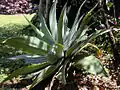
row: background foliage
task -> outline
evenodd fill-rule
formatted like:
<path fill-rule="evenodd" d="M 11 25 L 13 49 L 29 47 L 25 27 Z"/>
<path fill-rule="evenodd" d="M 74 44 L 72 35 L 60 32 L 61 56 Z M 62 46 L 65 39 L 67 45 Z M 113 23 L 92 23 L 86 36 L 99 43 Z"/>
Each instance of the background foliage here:
<path fill-rule="evenodd" d="M 0 0 L 0 14 L 13 14 L 24 13 L 28 13 L 28 11 L 31 7 L 31 4 L 29 0 Z"/>

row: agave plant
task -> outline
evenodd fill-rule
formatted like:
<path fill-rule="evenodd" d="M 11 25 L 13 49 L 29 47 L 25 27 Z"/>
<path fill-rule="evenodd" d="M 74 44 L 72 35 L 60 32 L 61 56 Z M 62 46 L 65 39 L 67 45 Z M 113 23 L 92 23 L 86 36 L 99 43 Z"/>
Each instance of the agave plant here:
<path fill-rule="evenodd" d="M 109 31 L 110 30 L 99 30 L 89 35 L 87 33 L 89 30 L 88 22 L 90 21 L 91 17 L 93 17 L 92 12 L 97 5 L 90 10 L 86 15 L 80 16 L 80 11 L 86 0 L 83 2 L 79 9 L 73 24 L 71 28 L 70 28 L 67 26 L 68 22 L 68 20 L 66 12 L 66 4 L 63 8 L 63 10 L 62 10 L 58 21 L 57 22 L 56 15 L 56 8 L 57 0 L 53 3 L 49 15 L 49 28 L 47 25 L 43 16 L 41 15 L 39 15 L 40 23 L 39 25 L 40 29 L 39 29 L 35 26 L 26 18 L 26 19 L 30 24 L 35 32 L 37 33 L 37 37 L 31 36 L 27 36 L 10 38 L 2 42 L 8 45 L 22 50 L 26 53 L 35 55 L 35 54 L 43 56 L 46 60 L 43 62 L 37 64 L 33 64 L 25 66 L 16 70 L 8 77 L 3 81 L 5 81 L 11 79 L 20 75 L 30 74 L 31 73 L 35 73 L 34 76 L 33 82 L 31 86 L 31 88 L 32 88 L 40 82 L 49 77 L 52 75 L 54 77 L 60 77 L 62 78 L 57 78 L 62 81 L 63 84 L 66 84 L 67 72 L 68 68 L 73 67 L 77 68 L 78 70 L 82 68 L 83 68 L 87 71 L 94 74 L 98 74 L 102 73 L 102 75 L 107 76 L 107 74 L 99 60 L 93 55 L 88 55 L 90 54 L 85 55 L 81 54 L 81 51 L 83 51 L 83 49 L 89 46 L 93 47 L 98 51 L 100 52 L 100 50 L 94 45 L 89 42 L 98 36 L 103 34 Z"/>

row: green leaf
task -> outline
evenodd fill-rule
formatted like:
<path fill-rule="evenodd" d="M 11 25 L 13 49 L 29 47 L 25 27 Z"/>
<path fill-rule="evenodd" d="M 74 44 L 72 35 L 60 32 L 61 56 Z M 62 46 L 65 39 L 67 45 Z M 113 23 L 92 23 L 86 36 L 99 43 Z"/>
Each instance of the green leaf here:
<path fill-rule="evenodd" d="M 7 47 L 6 48 L 7 44 L 6 46 L 3 44 L 4 45 L 0 44 L 3 46 L 0 46 L 0 53 L 4 54 L 5 52 L 6 54 L 9 53 L 13 52 L 13 48 Z"/>
<path fill-rule="evenodd" d="M 58 41 L 58 37 L 57 28 L 57 23 L 56 12 L 56 8 L 57 0 L 56 0 L 51 8 L 49 15 L 49 23 L 51 32 L 54 40 L 57 41 Z"/>
<path fill-rule="evenodd" d="M 110 8 L 114 5 L 113 4 L 112 2 L 108 2 L 106 5 Z"/>
<path fill-rule="evenodd" d="M 34 64 L 26 66 L 23 67 L 16 70 L 9 76 L 2 82 L 4 82 L 8 80 L 10 80 L 14 77 L 18 77 L 19 75 L 23 75 L 34 72 L 34 71 L 43 69 L 44 68 L 48 66 L 50 64 L 47 62 L 42 62 L 44 63 Z"/>
<path fill-rule="evenodd" d="M 75 54 L 76 55 L 80 53 L 83 49 L 89 46 L 93 47 L 97 50 L 96 51 L 100 52 L 100 50 L 96 45 L 89 43 L 86 44 L 78 50 Z"/>
<path fill-rule="evenodd" d="M 70 47 L 71 43 L 76 39 L 72 36 L 78 35 L 76 34 L 78 29 L 79 24 L 83 17 L 82 15 L 81 17 L 77 23 L 73 26 L 72 27 L 69 32 L 68 35 L 67 34 L 64 41 L 65 49 L 66 50 Z"/>
<path fill-rule="evenodd" d="M 32 88 L 40 82 L 52 75 L 55 74 L 56 74 L 56 70 L 60 67 L 63 62 L 63 59 L 61 59 L 56 63 L 58 64 L 51 65 L 42 70 L 39 76 L 37 77 L 36 77 L 31 86 L 30 89 Z"/>
<path fill-rule="evenodd" d="M 67 26 L 66 25 L 65 23 L 67 22 L 65 18 L 66 18 L 66 6 L 68 4 L 65 4 L 65 6 L 64 6 L 59 18 L 58 25 L 58 43 L 63 44 L 63 42 L 64 32 L 67 30 L 63 30 L 66 28 L 63 28 Z"/>
<path fill-rule="evenodd" d="M 64 54 L 63 50 L 64 48 L 64 46 L 60 44 L 58 44 L 54 45 L 51 49 L 50 51 L 49 49 L 49 52 L 47 56 L 47 60 L 52 64 L 56 63 Z"/>
<path fill-rule="evenodd" d="M 89 27 L 87 25 L 90 20 L 94 15 L 95 14 L 92 15 L 93 10 L 97 7 L 98 4 L 97 4 L 85 15 L 80 24 L 80 26 L 78 30 L 77 35 L 73 35 L 76 36 L 76 39 L 80 38 L 78 39 L 80 39 L 85 35 L 87 30 L 88 30 Z"/>
<path fill-rule="evenodd" d="M 55 44 L 54 43 L 54 41 L 50 32 L 49 29 L 48 29 L 44 19 L 42 15 L 38 15 L 41 17 L 39 17 L 40 21 L 40 30 L 34 25 L 24 16 L 31 26 L 32 28 L 37 34 L 40 39 L 51 45 Z"/>
<path fill-rule="evenodd" d="M 87 72 L 98 75 L 107 76 L 108 76 L 108 75 L 104 68 L 99 60 L 99 58 L 98 60 L 95 56 L 91 55 L 86 57 L 85 57 L 81 59 L 77 58 L 79 59 L 75 62 L 74 66 L 78 69 L 82 69 L 82 68 L 86 70 Z"/>
<path fill-rule="evenodd" d="M 4 41 L 5 39 L 4 38 L 0 38 L 0 43 Z"/>
<path fill-rule="evenodd" d="M 53 64 L 57 62 L 59 58 L 56 54 L 55 56 L 52 52 L 52 54 L 48 54 L 47 57 L 47 61 L 51 64 Z"/>
<path fill-rule="evenodd" d="M 90 35 L 87 39 L 81 42 L 81 38 L 80 40 L 76 40 L 77 43 L 73 43 L 75 44 L 71 46 L 73 47 L 70 47 L 67 51 L 67 55 L 74 54 L 75 53 L 81 48 L 92 40 L 99 36 L 108 32 L 112 30 L 110 29 L 106 30 L 98 30 L 94 33 Z"/>
<path fill-rule="evenodd" d="M 97 7 L 98 3 L 85 15 L 81 23 L 81 26 L 83 26 L 87 25 L 89 21 L 91 18 L 93 10 Z"/>
<path fill-rule="evenodd" d="M 67 26 L 68 24 L 68 20 L 66 10 L 66 3 L 64 7 L 65 9 L 63 17 L 63 23 L 62 32 L 62 36 L 64 42 L 65 35 L 66 36 L 69 29 Z"/>
<path fill-rule="evenodd" d="M 75 39 L 77 36 L 81 36 L 80 34 L 78 34 L 80 31 L 79 31 L 80 28 L 78 30 L 78 27 L 81 21 L 81 19 L 82 21 L 84 20 L 82 20 L 83 19 L 86 17 L 86 16 L 83 18 L 83 16 L 80 17 L 80 12 L 81 12 L 81 10 L 86 1 L 86 0 L 81 4 L 81 6 L 79 7 L 79 9 L 76 15 L 73 25 L 67 37 L 65 38 L 65 49 L 68 49 L 70 46 L 75 41 Z M 88 18 L 88 19 L 90 19 Z M 80 18 L 79 17 L 80 17 Z M 85 26 L 85 25 L 84 26 Z"/>
<path fill-rule="evenodd" d="M 35 37 L 26 36 L 22 37 L 10 38 L 4 41 L 3 43 L 4 43 L 17 49 L 23 50 L 24 52 L 34 54 L 38 54 L 43 55 L 47 54 L 47 49 L 49 45 L 46 43 Z"/>
<path fill-rule="evenodd" d="M 74 45 L 75 44 L 75 40 L 78 39 L 81 41 L 82 41 L 86 39 L 86 31 L 90 29 L 88 29 L 89 27 L 87 25 L 93 15 L 92 16 L 92 11 L 96 8 L 97 4 L 83 17 L 82 15 L 79 19 L 80 11 L 82 7 L 86 1 L 84 1 L 82 5 L 80 7 L 77 14 L 73 25 L 68 35 L 65 40 L 66 40 L 65 43 L 65 49 L 67 49 L 72 45 L 70 44 Z"/>
<path fill-rule="evenodd" d="M 56 44 L 55 50 L 56 54 L 59 58 L 62 57 L 64 52 L 63 53 L 64 46 L 61 44 Z"/>
<path fill-rule="evenodd" d="M 40 82 L 47 78 L 48 77 L 53 74 L 56 69 L 56 67 L 54 66 L 49 66 L 47 67 L 41 71 L 42 72 L 38 75 L 37 79 L 36 77 L 32 84 L 30 88 L 31 89 L 35 86 Z"/>
<path fill-rule="evenodd" d="M 108 30 L 95 30 L 97 31 L 93 33 L 89 36 L 88 37 L 85 41 L 84 39 L 84 42 L 81 43 L 85 44 L 89 42 L 97 37 L 106 33 L 112 30 L 110 29 L 106 29 Z M 80 42 L 79 38 L 78 40 L 75 41 Z"/>
<path fill-rule="evenodd" d="M 67 66 L 69 62 L 69 60 L 65 60 L 65 63 L 64 61 L 63 66 L 62 64 L 58 72 L 57 73 L 56 78 L 57 76 L 57 79 L 61 81 L 61 83 L 65 85 L 67 83 L 66 78 L 66 72 Z"/>
<path fill-rule="evenodd" d="M 83 6 L 86 2 L 88 0 L 84 0 L 84 1 L 80 6 L 77 12 L 74 22 L 72 27 L 74 27 L 74 25 L 76 25 L 79 19 L 80 13 Z"/>

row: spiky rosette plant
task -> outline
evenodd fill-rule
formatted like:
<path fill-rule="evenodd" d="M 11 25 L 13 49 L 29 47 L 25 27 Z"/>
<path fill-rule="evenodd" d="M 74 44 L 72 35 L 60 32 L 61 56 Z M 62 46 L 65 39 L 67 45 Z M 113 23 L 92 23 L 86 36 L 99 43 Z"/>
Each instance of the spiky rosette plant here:
<path fill-rule="evenodd" d="M 101 74 L 105 76 L 107 76 L 107 74 L 104 69 L 102 65 L 96 57 L 92 55 L 86 54 L 83 55 L 83 52 L 81 55 L 81 50 L 82 52 L 84 48 L 90 46 L 95 48 L 97 50 L 96 51 L 100 52 L 101 51 L 94 45 L 89 42 L 98 36 L 103 34 L 109 31 L 110 30 L 99 30 L 90 34 L 89 36 L 87 33 L 88 30 L 89 32 L 89 26 L 87 25 L 91 18 L 92 16 L 93 18 L 92 12 L 97 5 L 90 10 L 87 14 L 80 17 L 79 17 L 81 9 L 84 4 L 86 0 L 83 2 L 79 9 L 73 24 L 72 27 L 73 28 L 68 28 L 67 23 L 68 25 L 68 20 L 66 12 L 66 4 L 64 7 L 59 18 L 58 22 L 57 23 L 56 14 L 56 8 L 57 0 L 53 3 L 49 15 L 49 28 L 46 24 L 44 17 L 41 15 L 39 15 L 40 23 L 39 25 L 40 29 L 37 28 L 26 18 L 35 32 L 37 33 L 37 37 L 31 36 L 27 36 L 11 38 L 8 39 L 3 42 L 4 43 L 8 45 L 22 50 L 26 53 L 33 54 L 33 55 L 37 54 L 43 56 L 46 60 L 43 62 L 37 64 L 33 64 L 26 66 L 23 67 L 16 70 L 8 77 L 3 81 L 5 81 L 11 79 L 20 75 L 22 75 L 34 73 L 34 77 L 31 87 L 32 88 L 40 82 L 47 78 L 51 76 L 55 77 L 62 81 L 63 84 L 66 84 L 67 72 L 68 68 L 73 67 L 77 68 L 78 70 L 82 68 L 83 68 L 87 71 L 94 74 Z M 62 78 L 57 78 L 59 77 L 61 77 Z"/>

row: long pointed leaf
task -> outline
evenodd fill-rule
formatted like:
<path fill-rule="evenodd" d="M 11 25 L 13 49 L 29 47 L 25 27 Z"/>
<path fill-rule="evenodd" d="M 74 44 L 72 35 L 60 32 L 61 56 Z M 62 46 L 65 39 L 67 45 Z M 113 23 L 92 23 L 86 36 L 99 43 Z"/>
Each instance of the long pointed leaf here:
<path fill-rule="evenodd" d="M 83 16 L 82 16 L 79 18 L 81 10 L 86 1 L 86 0 L 80 5 L 80 6 L 77 13 L 73 24 L 71 29 L 69 33 L 66 37 L 64 42 L 65 44 L 65 49 L 68 49 L 71 44 L 74 40 L 77 34 L 75 34 L 79 32 L 77 32 L 80 21 L 83 19 Z"/>
<path fill-rule="evenodd" d="M 58 81 L 59 79 L 64 86 L 67 82 L 66 79 L 66 68 L 69 62 L 69 60 L 66 60 L 57 73 L 58 73 L 57 77 Z"/>
<path fill-rule="evenodd" d="M 77 13 L 72 27 L 75 25 L 76 25 L 77 21 L 78 22 L 81 10 L 83 6 L 86 2 L 88 0 L 84 0 L 84 1 L 80 6 Z"/>
<path fill-rule="evenodd" d="M 86 44 L 75 53 L 75 55 L 79 54 L 83 49 L 89 46 L 94 47 L 99 53 L 100 51 L 100 50 L 96 45 L 89 43 Z"/>
<path fill-rule="evenodd" d="M 47 56 L 47 60 L 52 64 L 57 63 L 55 62 L 59 62 L 57 61 L 62 57 L 63 57 L 64 54 L 63 49 L 64 51 L 64 46 L 60 44 L 56 44 L 56 46 L 55 44 L 51 50 L 49 50 L 49 52 Z"/>
<path fill-rule="evenodd" d="M 47 67 L 41 71 L 41 72 L 35 80 L 33 80 L 33 82 L 30 88 L 30 90 L 40 82 L 47 78 L 48 77 L 53 74 L 56 69 L 57 68 L 53 66 L 49 66 Z"/>
<path fill-rule="evenodd" d="M 57 68 L 60 67 L 61 63 L 62 65 L 63 60 L 59 60 L 61 61 L 57 61 L 59 62 L 55 65 L 51 65 L 42 70 L 42 71 L 38 77 L 34 80 L 30 88 L 31 89 L 40 82 L 47 78 L 51 75 L 55 73 L 55 70 L 59 69 Z"/>
<path fill-rule="evenodd" d="M 49 23 L 51 32 L 54 40 L 57 41 L 58 39 L 57 27 L 57 23 L 56 12 L 56 8 L 57 0 L 56 0 L 51 8 L 49 15 Z"/>
<path fill-rule="evenodd" d="M 66 51 L 70 46 L 73 41 L 74 41 L 76 36 L 74 37 L 73 37 L 76 33 L 79 34 L 77 32 L 79 24 L 83 17 L 82 15 L 79 20 L 78 19 L 78 23 L 77 21 L 76 23 L 71 29 L 68 34 L 68 36 L 67 34 L 64 41 L 65 49 Z"/>
<path fill-rule="evenodd" d="M 66 24 L 63 24 L 67 21 L 63 19 L 66 17 L 66 7 L 67 3 L 66 2 L 65 6 L 64 6 L 59 19 L 58 24 L 58 43 L 63 44 L 63 36 L 65 35 L 63 35 L 65 31 L 64 29 L 64 25 Z"/>
<path fill-rule="evenodd" d="M 103 30 L 98 30 L 87 38 L 87 39 L 81 42 L 81 40 L 77 40 L 76 42 L 78 43 L 75 43 L 72 47 L 68 49 L 67 54 L 68 55 L 75 53 L 77 52 L 75 51 L 77 51 L 81 48 L 92 40 L 97 37 L 110 31 L 112 30 L 110 29 L 106 30 L 105 31 Z"/>
<path fill-rule="evenodd" d="M 23 75 L 34 72 L 35 71 L 39 69 L 40 70 L 44 68 L 50 64 L 48 62 L 44 62 L 44 63 L 37 64 L 33 64 L 31 65 L 25 66 L 16 70 L 9 76 L 2 82 L 4 82 L 8 80 L 10 80 L 14 77 L 18 77 L 19 75 Z"/>
<path fill-rule="evenodd" d="M 31 26 L 32 28 L 37 34 L 40 39 L 51 45 L 55 44 L 54 43 L 54 41 L 52 37 L 50 32 L 47 27 L 44 19 L 42 15 L 39 15 L 40 17 L 39 16 L 40 20 L 40 30 L 34 25 L 24 16 Z"/>
<path fill-rule="evenodd" d="M 3 43 L 4 43 L 17 49 L 23 50 L 24 52 L 34 54 L 46 55 L 47 53 L 47 49 L 49 45 L 46 43 L 42 41 L 35 37 L 23 36 L 25 37 L 22 37 L 10 38 L 4 41 Z"/>
<path fill-rule="evenodd" d="M 81 18 L 77 21 L 77 19 L 80 13 L 78 11 L 78 16 L 77 14 L 75 21 L 76 20 L 75 22 L 74 20 L 74 24 L 69 34 L 70 39 L 69 37 L 66 43 L 67 46 L 69 46 L 73 43 L 74 43 L 75 40 L 78 39 L 80 40 L 80 38 L 82 42 L 85 38 L 86 40 L 86 33 L 89 29 L 89 25 L 88 27 L 87 25 L 90 20 L 94 15 L 94 13 L 92 16 L 92 11 L 96 8 L 97 4 L 84 16 L 84 15 L 80 17 Z M 82 7 L 86 1 L 84 1 L 82 5 L 79 9 L 79 10 L 77 11 L 81 10 Z M 79 29 L 78 27 L 79 25 Z"/>
<path fill-rule="evenodd" d="M 85 57 L 81 59 L 78 57 L 78 61 L 77 59 L 74 65 L 77 69 L 81 69 L 82 68 L 86 70 L 87 72 L 97 75 L 108 76 L 108 75 L 100 61 L 94 56 L 92 55 Z"/>
<path fill-rule="evenodd" d="M 79 30 L 77 37 L 75 38 L 80 37 L 86 33 L 86 31 L 84 31 L 86 27 L 86 26 L 90 20 L 93 15 L 92 14 L 93 10 L 97 7 L 98 4 L 96 4 L 84 17 L 80 24 L 80 26 L 78 32 Z"/>

